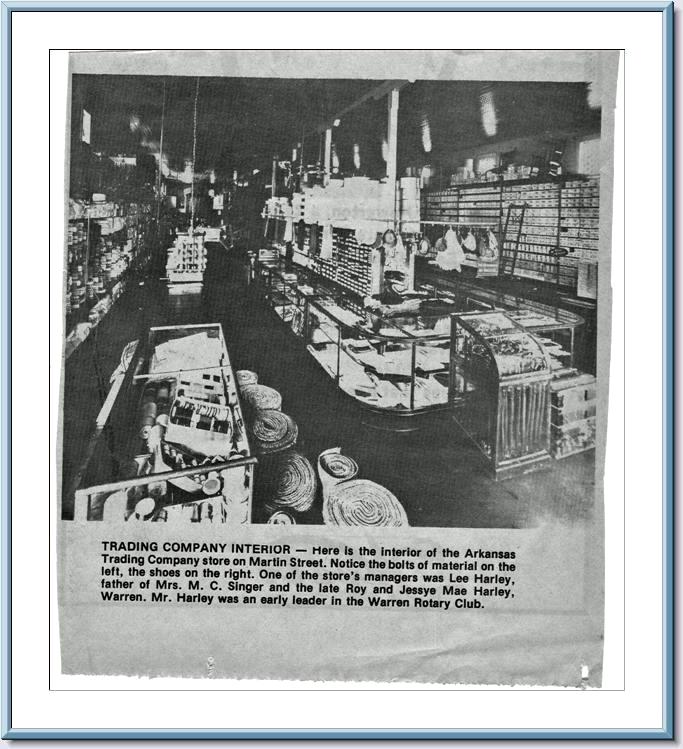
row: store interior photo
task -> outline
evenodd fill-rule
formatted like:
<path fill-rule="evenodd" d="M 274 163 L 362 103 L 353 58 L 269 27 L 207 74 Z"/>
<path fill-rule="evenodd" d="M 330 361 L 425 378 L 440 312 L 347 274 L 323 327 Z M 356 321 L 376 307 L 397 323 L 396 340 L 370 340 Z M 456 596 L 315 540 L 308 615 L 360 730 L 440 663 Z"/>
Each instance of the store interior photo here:
<path fill-rule="evenodd" d="M 601 175 L 606 149 L 600 88 L 584 80 L 430 80 L 73 74 L 71 87 L 65 263 L 65 325 L 61 454 L 61 518 L 78 522 L 219 524 L 227 535 L 236 524 L 395 527 L 530 528 L 549 523 L 572 525 L 591 523 L 596 509 L 596 429 L 598 325 L 598 260 L 610 252 L 602 239 Z"/>

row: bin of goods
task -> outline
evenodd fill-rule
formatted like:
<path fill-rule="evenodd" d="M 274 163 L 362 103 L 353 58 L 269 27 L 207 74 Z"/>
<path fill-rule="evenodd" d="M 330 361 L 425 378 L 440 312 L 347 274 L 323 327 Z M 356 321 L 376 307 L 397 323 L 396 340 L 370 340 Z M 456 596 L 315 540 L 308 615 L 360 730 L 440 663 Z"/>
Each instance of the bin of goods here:
<path fill-rule="evenodd" d="M 564 377 L 556 379 L 551 385 L 551 451 L 554 457 L 558 459 L 591 449 L 595 447 L 596 418 L 596 385 L 595 376 L 575 372 Z"/>
<path fill-rule="evenodd" d="M 151 328 L 146 344 L 138 345 L 125 371 L 115 383 L 99 417 L 86 464 L 79 473 L 79 484 L 74 490 L 75 519 L 116 523 L 142 521 L 176 523 L 196 522 L 234 525 L 250 523 L 255 458 L 251 454 L 235 379 L 220 324 Z"/>
<path fill-rule="evenodd" d="M 538 340 L 504 312 L 492 311 L 453 315 L 449 393 L 456 421 L 488 460 L 492 472 L 496 478 L 506 478 L 546 466 L 550 461 L 550 383 L 552 374 L 550 357 Z"/>

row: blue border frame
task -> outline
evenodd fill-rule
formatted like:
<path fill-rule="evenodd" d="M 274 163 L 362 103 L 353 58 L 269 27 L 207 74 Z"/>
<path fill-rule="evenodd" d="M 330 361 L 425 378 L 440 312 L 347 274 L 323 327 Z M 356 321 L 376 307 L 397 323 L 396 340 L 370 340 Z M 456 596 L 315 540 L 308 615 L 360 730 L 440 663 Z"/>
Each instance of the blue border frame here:
<path fill-rule="evenodd" d="M 467 739 L 655 739 L 670 740 L 674 738 L 674 449 L 675 426 L 674 371 L 675 367 L 674 264 L 674 0 L 623 0 L 617 4 L 608 0 L 547 0 L 547 4 L 499 0 L 420 2 L 416 0 L 391 0 L 387 4 L 371 0 L 321 0 L 315 5 L 289 0 L 243 0 L 190 3 L 186 0 L 166 0 L 162 3 L 139 0 L 93 0 L 88 4 L 71 0 L 63 0 L 58 3 L 9 0 L 1 3 L 2 83 L 1 122 L 2 205 L 0 313 L 2 317 L 0 361 L 3 373 L 0 394 L 2 419 L 0 460 L 2 488 L 1 518 L 2 570 L 1 628 L 2 642 L 2 719 L 0 735 L 4 740 L 73 739 L 223 739 L 244 740 L 285 739 L 289 740 L 370 739 L 382 740 Z M 665 700 L 662 729 L 624 730 L 599 729 L 587 730 L 423 730 L 275 730 L 169 730 L 15 729 L 11 727 L 11 443 L 11 371 L 11 215 L 10 211 L 11 155 L 11 18 L 13 12 L 74 11 L 151 11 L 155 12 L 212 11 L 381 11 L 385 12 L 436 11 L 608 11 L 659 12 L 663 14 L 664 188 L 663 230 L 665 241 L 664 312 L 664 432 L 665 448 L 663 465 L 665 494 L 663 536 L 664 568 L 664 641 L 667 655 L 664 666 Z"/>

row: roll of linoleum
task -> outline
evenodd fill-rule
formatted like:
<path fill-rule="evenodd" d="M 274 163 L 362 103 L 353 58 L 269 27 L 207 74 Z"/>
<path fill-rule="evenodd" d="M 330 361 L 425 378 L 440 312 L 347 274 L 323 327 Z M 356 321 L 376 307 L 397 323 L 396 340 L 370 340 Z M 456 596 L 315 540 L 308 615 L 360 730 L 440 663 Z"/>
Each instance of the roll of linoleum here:
<path fill-rule="evenodd" d="M 258 383 L 258 376 L 255 372 L 248 370 L 239 370 L 235 372 L 235 377 L 238 385 L 240 389 L 246 386 L 250 385 L 254 385 Z"/>
<path fill-rule="evenodd" d="M 338 484 L 356 477 L 359 469 L 357 463 L 352 459 L 341 454 L 341 448 L 337 447 L 326 450 L 321 453 L 318 459 L 318 474 L 321 484 L 324 500 L 326 499 L 331 489 Z"/>
<path fill-rule="evenodd" d="M 314 468 L 306 457 L 293 450 L 280 454 L 270 467 L 270 496 L 266 503 L 266 508 L 271 512 L 286 510 L 298 512 L 304 512 L 310 509 L 315 499 L 317 482 Z"/>
<path fill-rule="evenodd" d="M 244 401 L 253 409 L 258 411 L 262 410 L 271 409 L 280 410 L 282 403 L 282 398 L 278 391 L 272 388 L 262 385 L 255 384 L 245 386 L 241 388 L 241 394 Z"/>
<path fill-rule="evenodd" d="M 353 479 L 334 486 L 323 504 L 323 519 L 326 525 L 346 526 L 399 527 L 409 525 L 404 509 L 395 496 L 386 488 L 369 480 Z"/>
<path fill-rule="evenodd" d="M 298 428 L 292 418 L 276 409 L 266 409 L 257 413 L 252 424 L 251 430 L 253 438 L 254 449 L 256 453 L 262 455 L 280 452 L 295 445 L 298 437 Z"/>

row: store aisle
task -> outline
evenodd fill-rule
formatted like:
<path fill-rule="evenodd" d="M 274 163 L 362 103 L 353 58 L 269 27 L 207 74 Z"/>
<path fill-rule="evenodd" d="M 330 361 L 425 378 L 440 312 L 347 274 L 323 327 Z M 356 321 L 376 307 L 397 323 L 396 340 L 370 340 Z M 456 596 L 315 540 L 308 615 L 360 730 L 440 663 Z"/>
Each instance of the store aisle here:
<path fill-rule="evenodd" d="M 212 322 L 222 323 L 233 367 L 258 371 L 260 382 L 275 388 L 282 394 L 283 410 L 295 419 L 300 431 L 298 448 L 314 465 L 321 450 L 338 446 L 360 466 L 359 477 L 372 479 L 392 490 L 402 503 L 413 526 L 524 528 L 551 521 L 571 524 L 585 521 L 593 511 L 594 456 L 592 451 L 553 463 L 549 470 L 497 483 L 487 476 L 482 458 L 446 413 L 433 417 L 424 429 L 408 433 L 394 433 L 372 427 L 359 405 L 341 392 L 260 297 L 259 287 L 247 287 L 245 267 L 218 244 L 209 245 L 209 259 L 202 293 L 171 296 L 162 282 L 152 280 L 127 292 L 97 332 L 68 360 L 64 403 L 65 422 L 70 438 L 64 445 L 64 486 L 73 474 L 103 397 L 97 386 L 98 378 L 104 383 L 117 364 L 124 344 L 152 326 Z M 320 500 L 300 521 L 320 524 Z M 255 520 L 262 519 L 258 472 L 254 500 Z M 68 496 L 64 500 L 64 515 L 72 513 Z"/>

